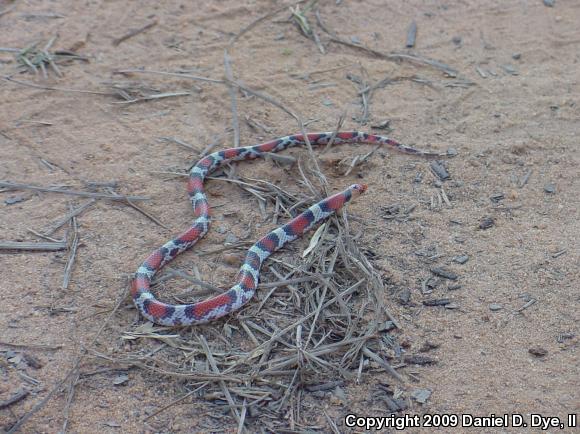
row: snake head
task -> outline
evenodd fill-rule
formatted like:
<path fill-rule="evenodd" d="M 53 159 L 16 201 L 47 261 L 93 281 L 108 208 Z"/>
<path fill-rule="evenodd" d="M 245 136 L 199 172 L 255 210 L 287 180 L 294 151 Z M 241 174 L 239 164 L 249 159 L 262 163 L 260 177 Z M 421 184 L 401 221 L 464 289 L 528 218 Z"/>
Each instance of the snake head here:
<path fill-rule="evenodd" d="M 354 184 L 349 187 L 349 189 L 356 195 L 360 195 L 364 193 L 365 193 L 368 188 L 367 184 Z"/>

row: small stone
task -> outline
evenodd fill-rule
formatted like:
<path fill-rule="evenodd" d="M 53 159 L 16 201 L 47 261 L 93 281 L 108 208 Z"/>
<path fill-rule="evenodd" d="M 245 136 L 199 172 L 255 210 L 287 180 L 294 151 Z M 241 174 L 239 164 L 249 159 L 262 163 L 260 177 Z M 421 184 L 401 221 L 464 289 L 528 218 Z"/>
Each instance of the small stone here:
<path fill-rule="evenodd" d="M 411 297 L 411 293 L 409 289 L 405 289 L 403 290 L 402 290 L 398 297 L 399 299 L 400 304 L 401 304 L 405 305 L 409 303 Z"/>
<path fill-rule="evenodd" d="M 445 309 L 455 310 L 460 308 L 460 305 L 457 303 L 453 302 L 446 305 L 445 304 Z"/>
<path fill-rule="evenodd" d="M 231 339 L 233 335 L 234 330 L 231 325 L 225 324 L 224 323 L 223 329 L 223 333 L 226 338 Z"/>
<path fill-rule="evenodd" d="M 513 66 L 509 65 L 505 64 L 507 65 L 501 65 L 501 68 L 507 73 L 514 76 L 519 75 L 519 73 Z"/>
<path fill-rule="evenodd" d="M 334 391 L 327 393 L 323 392 L 324 394 L 324 398 L 328 397 L 330 402 L 334 405 L 343 405 L 347 402 L 347 398 L 345 393 L 341 387 L 337 386 L 334 390 Z"/>
<path fill-rule="evenodd" d="M 494 226 L 495 222 L 493 218 L 491 217 L 484 217 L 480 222 L 479 227 L 480 229 L 485 230 L 490 228 Z"/>
<path fill-rule="evenodd" d="M 543 0 L 543 4 L 548 7 L 552 7 L 555 6 L 555 0 Z"/>
<path fill-rule="evenodd" d="M 392 128 L 390 126 L 390 120 L 384 120 L 376 124 L 371 125 L 371 128 L 385 130 L 392 130 Z"/>
<path fill-rule="evenodd" d="M 8 360 L 11 364 L 16 365 L 18 365 L 22 360 L 23 359 L 23 355 L 19 353 L 15 353 L 15 355 L 11 357 L 8 358 Z"/>
<path fill-rule="evenodd" d="M 321 390 L 322 391 L 317 391 L 311 392 L 311 393 L 313 397 L 322 399 L 326 398 L 327 393 L 326 392 Z"/>
<path fill-rule="evenodd" d="M 460 45 L 462 42 L 462 37 L 460 36 L 455 36 L 452 38 L 452 42 L 457 45 Z"/>
<path fill-rule="evenodd" d="M 393 321 L 385 321 L 383 324 L 379 325 L 378 330 L 381 332 L 386 332 L 391 330 L 395 328 L 395 325 Z"/>
<path fill-rule="evenodd" d="M 455 256 L 452 260 L 457 263 L 461 264 L 465 264 L 469 259 L 469 256 L 465 254 L 463 255 Z"/>
<path fill-rule="evenodd" d="M 352 43 L 361 45 L 361 40 L 357 37 L 355 36 L 353 36 L 350 38 Z"/>
<path fill-rule="evenodd" d="M 324 99 L 322 102 L 322 104 L 328 107 L 332 106 L 333 105 L 332 101 L 328 99 Z"/>
<path fill-rule="evenodd" d="M 449 285 L 447 289 L 453 291 L 453 290 L 457 290 L 462 288 L 462 285 L 458 284 L 451 284 L 453 285 Z"/>
<path fill-rule="evenodd" d="M 544 186 L 544 191 L 549 194 L 552 194 L 556 192 L 556 187 L 553 183 L 549 183 Z"/>
<path fill-rule="evenodd" d="M 519 60 L 521 57 L 521 53 L 514 53 L 513 52 L 512 57 L 514 60 Z"/>
<path fill-rule="evenodd" d="M 498 311 L 504 308 L 503 307 L 501 304 L 496 303 L 492 303 L 489 305 L 489 309 L 492 311 Z"/>
<path fill-rule="evenodd" d="M 548 351 L 542 347 L 538 346 L 533 347 L 529 348 L 528 352 L 536 357 L 543 357 L 547 355 L 548 353 Z"/>
<path fill-rule="evenodd" d="M 429 389 L 416 389 L 411 393 L 411 397 L 421 404 L 425 404 L 427 400 L 428 400 L 432 393 L 433 392 Z"/>
<path fill-rule="evenodd" d="M 223 226 L 220 226 L 215 229 L 217 233 L 222 234 L 226 233 L 227 232 L 227 228 Z"/>
<path fill-rule="evenodd" d="M 113 385 L 118 386 L 124 385 L 128 382 L 129 378 L 127 374 L 128 373 L 119 373 L 113 380 Z"/>
<path fill-rule="evenodd" d="M 333 393 L 333 396 L 339 399 L 342 403 L 346 402 L 347 398 L 347 397 L 343 389 L 339 386 L 337 386 L 332 393 Z"/>
<path fill-rule="evenodd" d="M 238 242 L 239 240 L 234 234 L 230 233 L 228 233 L 225 239 L 224 245 L 225 244 L 234 244 Z"/>
<path fill-rule="evenodd" d="M 21 202 L 25 200 L 24 197 L 20 196 L 12 196 L 4 200 L 4 202 L 6 205 L 10 205 L 15 204 Z"/>

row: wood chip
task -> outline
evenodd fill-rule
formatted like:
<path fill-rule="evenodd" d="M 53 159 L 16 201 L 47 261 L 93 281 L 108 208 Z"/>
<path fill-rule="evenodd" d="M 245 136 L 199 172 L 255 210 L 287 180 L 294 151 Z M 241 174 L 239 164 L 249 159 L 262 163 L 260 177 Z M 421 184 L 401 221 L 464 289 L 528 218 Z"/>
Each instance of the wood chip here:
<path fill-rule="evenodd" d="M 486 230 L 494 226 L 495 222 L 495 220 L 491 217 L 485 217 L 480 221 L 479 228 L 479 229 L 484 230 Z"/>
<path fill-rule="evenodd" d="M 430 357 L 422 355 L 408 355 L 403 358 L 404 362 L 408 364 L 419 365 L 429 365 L 436 364 L 437 362 L 438 361 Z"/>
<path fill-rule="evenodd" d="M 529 348 L 528 352 L 538 358 L 546 356 L 548 354 L 548 350 L 547 350 L 544 348 L 539 346 L 536 346 Z"/>
<path fill-rule="evenodd" d="M 415 46 L 417 31 L 417 25 L 415 21 L 413 21 L 409 26 L 407 31 L 407 35 L 405 47 L 407 48 L 411 48 Z"/>
<path fill-rule="evenodd" d="M 450 176 L 447 170 L 439 160 L 435 160 L 437 161 L 432 161 L 430 164 L 430 168 L 435 175 L 442 181 L 446 180 L 450 178 Z"/>
<path fill-rule="evenodd" d="M 453 301 L 452 300 L 447 298 L 443 298 L 441 299 L 435 299 L 425 300 L 423 301 L 423 305 L 428 306 L 445 306 L 451 303 Z"/>
<path fill-rule="evenodd" d="M 27 396 L 28 396 L 29 392 L 29 391 L 24 389 L 17 392 L 11 397 L 6 400 L 2 401 L 0 401 L 0 409 L 6 408 L 22 400 Z"/>
<path fill-rule="evenodd" d="M 459 255 L 452 258 L 453 262 L 459 263 L 460 264 L 464 264 L 469 260 L 469 256 L 465 254 L 461 255 Z"/>
<path fill-rule="evenodd" d="M 456 280 L 458 279 L 458 275 L 454 272 L 446 268 L 442 267 L 435 267 L 430 270 L 433 274 L 434 274 L 440 277 L 442 277 L 451 280 Z"/>

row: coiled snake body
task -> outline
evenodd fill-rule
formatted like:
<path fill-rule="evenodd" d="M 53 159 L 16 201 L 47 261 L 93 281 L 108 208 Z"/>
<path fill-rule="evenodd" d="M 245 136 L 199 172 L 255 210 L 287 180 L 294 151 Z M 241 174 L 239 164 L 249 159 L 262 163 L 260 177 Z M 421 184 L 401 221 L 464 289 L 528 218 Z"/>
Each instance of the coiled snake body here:
<path fill-rule="evenodd" d="M 293 241 L 338 210 L 349 201 L 366 191 L 367 186 L 363 184 L 356 184 L 315 204 L 289 222 L 265 235 L 250 248 L 238 273 L 234 286 L 220 295 L 192 304 L 172 305 L 158 301 L 150 291 L 150 284 L 156 272 L 178 255 L 191 247 L 208 232 L 210 223 L 209 207 L 203 184 L 206 177 L 226 162 L 259 158 L 270 152 L 278 152 L 287 148 L 306 144 L 303 134 L 297 134 L 280 138 L 255 146 L 232 148 L 213 153 L 201 159 L 190 171 L 187 189 L 193 207 L 195 220 L 188 230 L 176 238 L 167 242 L 151 254 L 138 269 L 132 283 L 131 292 L 135 305 L 144 317 L 158 324 L 170 326 L 202 324 L 226 315 L 240 308 L 253 296 L 258 285 L 260 268 L 264 261 L 273 253 L 289 242 Z M 333 143 L 366 143 L 387 145 L 403 153 L 418 155 L 434 156 L 438 154 L 422 151 L 403 145 L 385 137 L 359 132 L 340 132 L 335 137 Z M 308 133 L 308 139 L 312 145 L 326 145 L 334 133 Z"/>

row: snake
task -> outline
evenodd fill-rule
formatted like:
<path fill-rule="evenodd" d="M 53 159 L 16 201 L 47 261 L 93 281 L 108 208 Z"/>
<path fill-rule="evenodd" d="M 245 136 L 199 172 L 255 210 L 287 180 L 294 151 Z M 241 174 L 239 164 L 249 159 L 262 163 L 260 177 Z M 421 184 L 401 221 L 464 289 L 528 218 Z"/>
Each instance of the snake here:
<path fill-rule="evenodd" d="M 200 159 L 190 170 L 187 185 L 187 190 L 193 209 L 194 221 L 189 229 L 152 252 L 139 267 L 133 278 L 130 291 L 135 305 L 142 316 L 154 323 L 165 326 L 185 326 L 203 324 L 229 314 L 239 309 L 252 298 L 258 286 L 261 266 L 268 257 L 286 244 L 295 240 L 335 213 L 351 200 L 367 191 L 367 185 L 359 183 L 351 185 L 343 191 L 332 195 L 316 203 L 283 225 L 269 232 L 250 247 L 238 272 L 233 286 L 223 293 L 195 303 L 187 304 L 168 304 L 158 300 L 151 291 L 151 284 L 154 276 L 161 268 L 177 256 L 190 248 L 206 235 L 210 226 L 210 209 L 204 189 L 204 181 L 210 174 L 229 162 L 255 159 L 296 146 L 303 146 L 309 143 L 313 146 L 333 144 L 358 143 L 385 145 L 402 153 L 426 156 L 435 156 L 444 155 L 410 147 L 397 142 L 388 137 L 355 131 L 347 132 L 326 132 L 305 134 L 295 134 L 279 138 L 253 146 L 237 147 L 214 152 Z"/>

